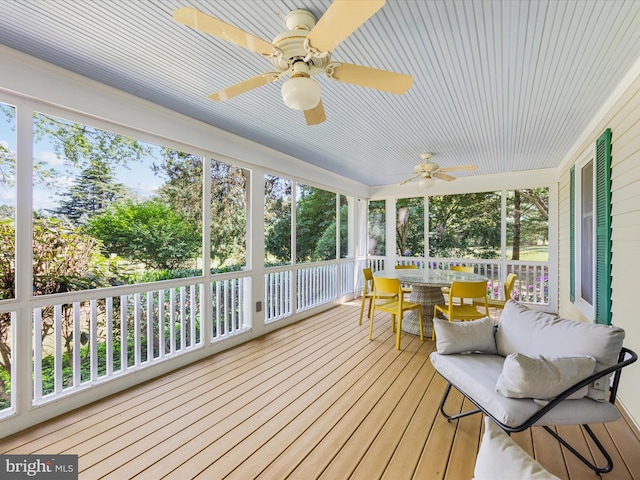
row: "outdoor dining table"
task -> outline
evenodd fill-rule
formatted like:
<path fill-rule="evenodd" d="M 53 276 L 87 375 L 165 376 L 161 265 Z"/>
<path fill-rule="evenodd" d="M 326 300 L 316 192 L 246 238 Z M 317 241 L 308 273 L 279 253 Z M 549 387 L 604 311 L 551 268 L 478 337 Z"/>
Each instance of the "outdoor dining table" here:
<path fill-rule="evenodd" d="M 400 280 L 401 284 L 413 286 L 409 301 L 422 304 L 423 322 L 424 333 L 425 337 L 431 337 L 432 333 L 434 312 L 434 305 L 444 303 L 444 298 L 441 287 L 450 287 L 453 281 L 477 282 L 489 280 L 486 276 L 473 273 L 436 269 L 419 269 L 403 269 L 381 270 L 374 273 L 374 277 L 395 278 Z M 413 310 L 403 317 L 402 326 L 402 331 L 410 334 L 419 335 L 419 324 L 417 311 Z"/>

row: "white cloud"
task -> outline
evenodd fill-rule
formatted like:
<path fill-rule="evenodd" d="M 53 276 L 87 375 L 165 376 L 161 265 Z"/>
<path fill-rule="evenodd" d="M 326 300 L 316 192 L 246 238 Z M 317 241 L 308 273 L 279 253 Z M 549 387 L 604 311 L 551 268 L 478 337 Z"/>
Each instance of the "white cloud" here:
<path fill-rule="evenodd" d="M 48 151 L 41 151 L 36 153 L 36 159 L 43 162 L 48 164 L 54 166 L 64 165 L 64 160 L 56 155 L 54 152 Z"/>
<path fill-rule="evenodd" d="M 62 188 L 58 188 L 58 190 L 65 189 L 66 189 L 72 185 L 73 185 L 74 181 L 75 181 L 75 177 L 67 176 L 59 176 L 61 177 L 56 177 L 55 182 L 57 186 Z"/>

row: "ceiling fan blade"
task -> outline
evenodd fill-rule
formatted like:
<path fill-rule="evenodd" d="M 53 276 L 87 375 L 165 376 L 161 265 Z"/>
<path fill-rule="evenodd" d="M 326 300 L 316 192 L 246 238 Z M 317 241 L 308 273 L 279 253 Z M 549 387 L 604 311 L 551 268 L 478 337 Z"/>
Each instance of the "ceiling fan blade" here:
<path fill-rule="evenodd" d="M 424 173 L 419 173 L 421 174 L 416 175 L 401 182 L 400 183 L 399 185 L 403 185 L 424 175 Z"/>
<path fill-rule="evenodd" d="M 248 91 L 262 86 L 277 80 L 280 76 L 280 74 L 276 72 L 268 72 L 249 79 L 211 94 L 208 98 L 215 101 L 224 101 Z"/>
<path fill-rule="evenodd" d="M 325 113 L 321 99 L 317 106 L 312 109 L 304 111 L 304 113 L 307 125 L 315 125 L 323 122 L 327 119 Z"/>
<path fill-rule="evenodd" d="M 410 75 L 402 74 L 353 64 L 341 63 L 341 65 L 334 68 L 331 77 L 336 80 L 356 85 L 396 94 L 404 94 L 412 85 L 413 79 Z"/>
<path fill-rule="evenodd" d="M 361 0 L 357 1 L 349 0 L 335 0 L 309 33 L 307 37 L 311 46 L 321 52 L 331 52 L 346 38 L 358 28 L 372 16 L 385 4 L 385 0 Z"/>
<path fill-rule="evenodd" d="M 457 177 L 451 176 L 443 173 L 437 172 L 436 172 L 432 174 L 433 177 L 449 182 L 456 180 Z"/>
<path fill-rule="evenodd" d="M 441 168 L 438 170 L 441 172 L 451 171 L 460 170 L 476 170 L 478 167 L 475 165 L 467 165 L 463 166 L 456 166 Z"/>
<path fill-rule="evenodd" d="M 271 43 L 215 18 L 208 15 L 191 7 L 183 7 L 172 12 L 174 20 L 190 27 L 212 35 L 257 53 L 268 56 L 275 53 L 275 48 Z"/>

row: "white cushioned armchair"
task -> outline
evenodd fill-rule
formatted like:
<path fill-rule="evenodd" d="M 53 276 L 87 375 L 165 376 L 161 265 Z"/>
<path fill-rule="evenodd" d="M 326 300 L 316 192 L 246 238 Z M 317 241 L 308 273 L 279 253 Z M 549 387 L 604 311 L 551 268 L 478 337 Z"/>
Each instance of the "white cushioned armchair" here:
<path fill-rule="evenodd" d="M 516 301 L 508 301 L 496 330 L 489 318 L 470 322 L 451 322 L 435 319 L 437 350 L 430 357 L 435 369 L 449 382 L 440 405 L 440 411 L 449 421 L 482 411 L 507 433 L 523 431 L 534 425 L 540 425 L 598 474 L 609 472 L 613 467 L 611 458 L 588 425 L 614 421 L 621 417 L 615 403 L 621 369 L 637 360 L 635 353 L 623 347 L 624 331 L 617 327 L 600 325 L 559 318 L 554 315 L 531 310 Z M 601 468 L 589 461 L 548 426 L 555 425 L 576 425 L 582 425 L 608 462 Z M 445 413 L 445 402 L 453 385 L 478 408 L 455 415 Z"/>

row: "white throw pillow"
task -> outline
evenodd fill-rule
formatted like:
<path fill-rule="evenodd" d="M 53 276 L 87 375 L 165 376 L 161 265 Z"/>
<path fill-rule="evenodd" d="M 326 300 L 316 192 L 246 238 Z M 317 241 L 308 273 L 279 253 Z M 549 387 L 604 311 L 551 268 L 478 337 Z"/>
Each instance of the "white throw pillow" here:
<path fill-rule="evenodd" d="M 492 354 L 496 354 L 497 352 L 494 334 L 494 329 L 493 320 L 489 316 L 479 320 L 459 322 L 452 322 L 437 318 L 433 319 L 436 336 L 436 346 L 438 354 L 451 354 L 473 352 L 478 352 Z"/>
<path fill-rule="evenodd" d="M 512 353 L 522 353 L 533 356 L 572 356 L 587 355 L 596 358 L 596 373 L 617 363 L 618 355 L 622 347 L 625 334 L 624 330 L 618 327 L 590 323 L 560 318 L 555 315 L 536 311 L 510 299 L 504 308 L 495 337 L 498 354 L 505 357 Z M 609 376 L 605 376 L 590 385 L 587 396 L 595 400 L 604 401 L 608 398 L 609 384 Z"/>
<path fill-rule="evenodd" d="M 485 427 L 475 464 L 474 475 L 474 480 L 559 480 L 559 478 L 551 474 L 532 458 L 501 429 L 486 416 L 484 423 Z"/>
<path fill-rule="evenodd" d="M 553 357 L 540 356 L 534 357 L 514 352 L 506 357 L 503 366 L 503 370 L 496 383 L 496 392 L 504 397 L 515 398 L 553 399 L 568 388 L 593 374 L 596 366 L 596 360 L 589 356 Z M 588 387 L 586 386 L 568 397 L 568 399 L 575 399 L 584 397 L 588 392 Z"/>

